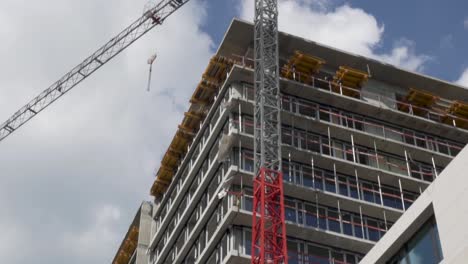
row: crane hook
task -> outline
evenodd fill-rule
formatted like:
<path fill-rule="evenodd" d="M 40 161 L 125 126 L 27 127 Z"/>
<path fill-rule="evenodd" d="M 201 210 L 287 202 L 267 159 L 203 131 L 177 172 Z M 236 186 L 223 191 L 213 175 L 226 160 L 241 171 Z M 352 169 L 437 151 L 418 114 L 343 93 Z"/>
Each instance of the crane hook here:
<path fill-rule="evenodd" d="M 157 57 L 157 54 L 152 55 L 150 58 L 149 58 L 147 62 L 150 66 L 149 67 L 149 73 L 147 89 L 148 93 L 150 90 L 151 79 L 152 73 L 152 67 Z"/>

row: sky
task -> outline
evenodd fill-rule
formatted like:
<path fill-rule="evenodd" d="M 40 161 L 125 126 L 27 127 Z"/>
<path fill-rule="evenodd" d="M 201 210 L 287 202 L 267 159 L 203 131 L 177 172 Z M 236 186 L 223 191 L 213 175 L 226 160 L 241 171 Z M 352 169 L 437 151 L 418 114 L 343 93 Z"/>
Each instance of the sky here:
<path fill-rule="evenodd" d="M 192 0 L 157 29 L 148 34 L 115 59 L 5 140 L 0 143 L 0 259 L 6 263 L 110 263 L 141 201 L 150 199 L 149 190 L 162 157 L 188 105 L 188 100 L 233 17 L 251 20 L 253 15 L 253 0 Z M 280 0 L 280 29 L 334 47 L 394 64 L 404 68 L 468 86 L 468 3 L 464 1 L 401 1 Z M 142 14 L 146 0 L 90 0 L 46 0 L 40 1 L 0 0 L 0 123 Z M 158 57 L 154 67 L 151 92 L 145 91 L 148 72 L 147 58 L 157 51 Z"/>

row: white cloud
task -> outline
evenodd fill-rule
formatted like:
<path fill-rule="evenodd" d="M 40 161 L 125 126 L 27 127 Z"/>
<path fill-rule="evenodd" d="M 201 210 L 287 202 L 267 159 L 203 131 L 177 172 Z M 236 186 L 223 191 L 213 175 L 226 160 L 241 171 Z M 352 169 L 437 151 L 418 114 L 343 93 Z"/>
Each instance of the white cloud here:
<path fill-rule="evenodd" d="M 458 84 L 468 88 L 468 68 L 466 68 L 460 77 L 456 82 Z"/>
<path fill-rule="evenodd" d="M 213 52 L 213 43 L 210 36 L 200 30 L 206 16 L 206 6 L 200 1 L 194 0 L 165 21 L 163 26 L 151 32 L 20 129 L 0 143 L 0 200 L 2 211 L 9 213 L 0 216 L 1 223 L 14 223 L 25 235 L 18 237 L 24 259 L 13 262 L 18 264 L 39 262 L 44 263 L 107 263 L 111 261 L 141 201 L 147 199 L 156 169 L 188 105 L 189 98 Z M 119 0 L 110 3 L 106 0 L 57 0 L 33 1 L 3 0 L 0 19 L 0 33 L 15 32 L 14 37 L 6 37 L 0 46 L 0 73 L 0 123 L 5 120 L 18 109 L 129 24 L 141 14 L 146 0 L 133 1 Z M 67 234 L 76 234 L 79 244 L 95 240 L 91 230 L 101 228 L 100 221 L 114 223 L 112 229 L 102 231 L 101 237 L 107 242 L 100 255 L 95 255 L 95 249 L 80 252 L 80 259 L 73 257 L 77 252 L 56 249 Z M 147 57 L 158 51 L 158 59 L 154 65 L 152 91 L 146 92 L 148 72 Z M 89 211 L 103 204 L 112 204 L 111 208 L 120 208 L 119 214 L 115 209 L 103 209 L 104 216 L 89 218 Z M 7 250 L 1 252 L 1 260 L 16 256 L 19 251 Z"/>
<path fill-rule="evenodd" d="M 17 263 L 22 258 L 20 254 L 11 254 L 11 252 L 18 252 L 18 249 L 22 248 L 27 240 L 24 233 L 21 228 L 13 223 L 2 222 L 3 216 L 0 220 L 0 231 L 2 234 L 0 237 L 0 259 L 2 259 L 2 262 L 9 263 Z"/>
<path fill-rule="evenodd" d="M 355 53 L 397 65 L 410 70 L 417 70 L 421 71 L 425 62 L 429 60 L 429 56 L 415 54 L 414 43 L 404 39 L 395 42 L 392 50 L 389 54 L 383 53 L 376 52 L 383 40 L 384 26 L 379 24 L 374 16 L 359 8 L 355 8 L 348 5 L 340 6 L 334 9 L 326 8 L 316 8 L 317 1 L 295 0 L 282 0 L 280 3 L 280 13 L 279 22 L 280 30 L 340 49 Z M 241 17 L 248 20 L 252 20 L 254 11 L 252 2 L 248 0 L 242 0 L 240 10 Z M 326 6 L 323 0 L 319 2 L 321 6 Z"/>
<path fill-rule="evenodd" d="M 468 30 L 468 17 L 464 19 L 466 20 L 463 21 L 464 28 Z"/>
<path fill-rule="evenodd" d="M 121 217 L 121 213 L 120 209 L 113 205 L 103 205 L 94 210 L 89 226 L 77 232 L 64 233 L 61 246 L 63 250 L 76 258 L 86 262 L 91 261 L 94 259 L 108 259 L 111 257 L 107 253 L 117 249 L 113 247 L 116 241 L 122 241 L 124 234 L 118 232 L 117 224 Z"/>

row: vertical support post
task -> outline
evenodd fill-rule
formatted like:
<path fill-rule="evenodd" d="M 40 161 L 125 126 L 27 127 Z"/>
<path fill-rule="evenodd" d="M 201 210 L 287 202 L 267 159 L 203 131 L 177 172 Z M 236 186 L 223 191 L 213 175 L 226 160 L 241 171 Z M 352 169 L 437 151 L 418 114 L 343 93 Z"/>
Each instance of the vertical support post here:
<path fill-rule="evenodd" d="M 328 125 L 327 129 L 328 139 L 329 150 L 329 154 L 332 158 L 333 155 L 332 153 L 332 149 L 331 134 L 330 127 Z"/>
<path fill-rule="evenodd" d="M 405 148 L 405 153 L 404 151 L 405 157 L 407 168 L 408 177 L 411 177 L 411 170 L 409 164 L 408 155 L 406 150 Z"/>
<path fill-rule="evenodd" d="M 314 160 L 312 156 L 311 160 L 312 176 L 312 185 L 314 189 L 316 189 L 315 180 L 315 173 L 314 164 Z"/>
<path fill-rule="evenodd" d="M 378 152 L 376 142 L 374 139 L 374 149 L 376 158 L 377 168 L 380 169 L 380 165 Z"/>
<path fill-rule="evenodd" d="M 241 104 L 239 101 L 239 108 L 238 106 L 239 110 L 239 130 L 240 132 L 244 132 L 242 120 L 242 111 Z"/>
<path fill-rule="evenodd" d="M 351 138 L 352 148 L 353 160 L 355 164 L 356 162 L 356 156 L 355 149 L 354 138 L 353 134 L 351 134 Z"/>
<path fill-rule="evenodd" d="M 336 167 L 336 163 L 333 163 L 333 170 L 334 174 L 335 184 L 336 193 L 339 193 L 339 187 L 337 174 Z"/>
<path fill-rule="evenodd" d="M 360 188 L 361 189 L 359 185 L 359 180 L 358 176 L 357 169 L 355 169 L 355 175 L 356 183 L 356 187 L 358 194 L 358 199 L 361 200 L 362 200 L 361 192 Z"/>
<path fill-rule="evenodd" d="M 436 168 L 434 156 L 431 157 L 431 158 L 434 171 L 434 174 L 437 179 L 438 175 L 437 168 Z"/>
<path fill-rule="evenodd" d="M 386 212 L 387 211 L 383 210 L 383 214 L 384 220 L 386 231 L 388 231 L 388 225 L 386 216 Z"/>
<path fill-rule="evenodd" d="M 292 180 L 293 174 L 292 176 L 292 171 L 293 169 L 291 163 L 291 154 L 289 151 L 288 156 L 288 163 L 289 177 L 288 181 L 290 182 L 294 182 Z"/>
<path fill-rule="evenodd" d="M 341 211 L 340 205 L 340 201 L 338 198 L 337 203 L 338 214 L 339 218 L 340 228 L 341 233 L 343 233 L 343 223 Z"/>
<path fill-rule="evenodd" d="M 243 166 L 242 161 L 243 155 L 242 146 L 242 142 L 239 136 L 238 140 L 239 150 L 239 160 L 238 169 L 241 168 L 245 170 L 247 168 L 242 168 L 242 164 Z"/>
<path fill-rule="evenodd" d="M 383 197 L 381 185 L 380 174 L 378 174 L 377 177 L 378 181 L 379 191 L 381 203 L 382 207 L 384 205 L 383 201 Z"/>
<path fill-rule="evenodd" d="M 359 210 L 360 216 L 361 226 L 363 237 L 364 238 L 366 238 L 366 234 L 364 228 L 363 216 L 362 211 L 362 207 L 363 206 L 359 205 Z"/>
<path fill-rule="evenodd" d="M 404 201 L 403 189 L 402 188 L 401 179 L 398 179 L 399 186 L 400 192 L 400 194 L 402 205 L 403 210 L 406 211 L 406 207 Z"/>

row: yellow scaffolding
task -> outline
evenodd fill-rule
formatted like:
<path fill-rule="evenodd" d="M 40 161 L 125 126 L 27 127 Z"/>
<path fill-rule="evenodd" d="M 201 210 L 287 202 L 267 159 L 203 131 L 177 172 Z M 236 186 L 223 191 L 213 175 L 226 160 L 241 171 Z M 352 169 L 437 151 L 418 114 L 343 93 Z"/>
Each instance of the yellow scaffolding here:
<path fill-rule="evenodd" d="M 428 92 L 412 88 L 411 87 L 409 91 L 404 99 L 404 103 L 397 106 L 402 111 L 409 112 L 410 105 L 414 106 L 416 107 L 412 107 L 413 114 L 422 116 L 427 114 L 428 110 L 432 108 L 439 99 L 439 97 L 432 94 Z"/>
<path fill-rule="evenodd" d="M 314 74 L 318 73 L 323 64 L 325 64 L 325 61 L 317 57 L 311 55 L 305 54 L 299 51 L 295 51 L 294 55 L 293 55 L 283 67 L 281 71 L 281 75 L 286 78 L 298 81 L 309 84 L 312 82 L 312 78 Z"/>
<path fill-rule="evenodd" d="M 165 192 L 178 168 L 181 161 L 185 155 L 189 146 L 199 129 L 211 104 L 220 86 L 227 77 L 228 72 L 234 63 L 234 60 L 219 56 L 214 56 L 210 61 L 205 71 L 190 100 L 191 105 L 188 112 L 184 113 L 184 117 L 178 129 L 161 162 L 161 165 L 156 175 L 156 178 L 151 189 L 152 196 L 160 196 Z"/>
<path fill-rule="evenodd" d="M 369 76 L 367 73 L 350 67 L 344 66 L 340 66 L 333 78 L 333 83 L 332 87 L 333 91 L 347 96 L 354 97 L 359 97 L 360 93 L 360 90 L 368 80 Z"/>
<path fill-rule="evenodd" d="M 139 231 L 137 226 L 132 226 L 130 229 L 128 234 L 125 240 L 120 248 L 114 261 L 113 260 L 113 264 L 127 264 L 132 256 L 134 251 L 136 250 L 138 243 L 138 241 Z"/>
<path fill-rule="evenodd" d="M 447 114 L 450 114 L 444 117 L 444 122 L 453 125 L 454 120 L 457 127 L 465 128 L 463 129 L 468 129 L 468 104 L 458 101 L 454 101 L 450 107 L 447 111 Z"/>

